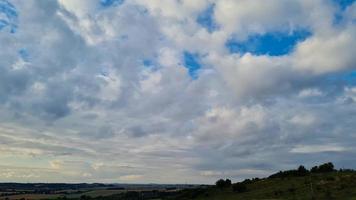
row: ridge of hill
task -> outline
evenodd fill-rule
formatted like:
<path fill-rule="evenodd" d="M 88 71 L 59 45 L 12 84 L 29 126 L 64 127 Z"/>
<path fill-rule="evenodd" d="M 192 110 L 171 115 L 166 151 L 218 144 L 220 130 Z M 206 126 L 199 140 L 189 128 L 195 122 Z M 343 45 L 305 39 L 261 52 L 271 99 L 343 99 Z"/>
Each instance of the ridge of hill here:
<path fill-rule="evenodd" d="M 199 200 L 248 200 L 252 199 L 285 200 L 356 200 L 356 170 L 346 169 L 335 170 L 332 163 L 326 163 L 307 170 L 304 166 L 301 166 L 297 169 L 278 172 L 266 178 L 261 178 L 247 179 L 243 181 L 232 184 L 229 179 L 224 180 L 222 179 L 218 180 L 215 185 L 204 189 L 194 189 L 182 191 L 179 195 L 170 199 L 181 200 L 188 200 L 192 199 Z"/>
<path fill-rule="evenodd" d="M 245 179 L 244 181 L 233 183 L 228 179 L 219 179 L 215 185 L 134 185 L 81 184 L 30 184 L 8 183 L 0 184 L 0 200 L 16 200 L 14 199 L 27 200 L 43 199 L 72 200 L 356 200 L 356 171 L 351 169 L 342 169 L 336 170 L 331 162 L 316 166 L 309 170 L 302 166 L 300 166 L 296 169 L 281 171 L 264 178 Z"/>

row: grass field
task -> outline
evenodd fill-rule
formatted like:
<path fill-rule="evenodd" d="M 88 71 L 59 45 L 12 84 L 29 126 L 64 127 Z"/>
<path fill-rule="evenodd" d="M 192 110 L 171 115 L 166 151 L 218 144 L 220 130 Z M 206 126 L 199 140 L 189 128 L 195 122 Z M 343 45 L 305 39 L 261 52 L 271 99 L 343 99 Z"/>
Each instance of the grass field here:
<path fill-rule="evenodd" d="M 60 197 L 64 197 L 64 196 L 71 199 L 75 199 L 79 198 L 83 195 L 89 196 L 94 198 L 100 196 L 108 196 L 113 195 L 124 192 L 123 190 L 112 190 L 98 189 L 96 190 L 84 191 L 81 193 L 75 193 L 75 191 L 72 191 L 73 194 L 26 194 L 12 195 L 8 196 L 0 197 L 0 200 L 3 200 L 7 199 L 12 200 L 22 199 L 22 198 L 31 200 L 44 199 L 56 199 Z"/>

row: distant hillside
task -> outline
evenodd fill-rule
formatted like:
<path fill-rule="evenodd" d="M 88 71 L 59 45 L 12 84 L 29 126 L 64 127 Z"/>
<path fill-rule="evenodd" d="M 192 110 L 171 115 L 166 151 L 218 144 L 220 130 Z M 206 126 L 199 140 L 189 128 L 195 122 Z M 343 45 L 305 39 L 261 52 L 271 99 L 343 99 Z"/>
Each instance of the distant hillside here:
<path fill-rule="evenodd" d="M 272 200 L 356 200 L 356 172 L 353 170 L 345 169 L 335 170 L 332 163 L 326 163 L 322 165 L 313 167 L 311 170 L 307 170 L 303 165 L 293 170 L 281 171 L 266 178 L 261 178 L 247 179 L 241 182 L 232 184 L 229 178 L 225 180 L 221 179 L 217 181 L 215 186 L 211 186 L 203 188 L 188 189 L 175 193 L 168 194 L 166 193 L 150 198 L 144 198 L 138 193 L 131 193 L 129 197 L 124 194 L 112 196 L 104 199 L 119 200 L 138 200 L 142 199 L 171 200 L 255 200 L 259 199 Z"/>
<path fill-rule="evenodd" d="M 313 167 L 309 170 L 302 166 L 300 166 L 296 169 L 278 172 L 266 178 L 259 178 L 247 179 L 241 182 L 233 183 L 228 179 L 219 179 L 214 186 L 164 185 L 119 185 L 90 184 L 18 184 L 14 183 L 0 184 L 0 199 L 3 200 L 7 199 L 11 200 L 18 199 L 57 199 L 88 200 L 257 200 L 261 199 L 268 200 L 356 200 L 356 171 L 348 169 L 335 170 L 333 163 L 327 163 Z"/>
<path fill-rule="evenodd" d="M 173 200 L 188 200 L 192 199 L 199 200 L 241 200 L 264 199 L 275 200 L 279 199 L 290 200 L 356 200 L 356 171 L 347 169 L 335 170 L 332 163 L 326 163 L 322 165 L 314 167 L 309 171 L 302 166 L 295 170 L 281 171 L 266 178 L 261 179 L 257 178 L 251 180 L 249 179 L 242 182 L 231 184 L 231 180 L 220 180 L 216 182 L 216 185 L 205 189 L 183 190 L 179 195 L 173 198 L 167 198 Z"/>

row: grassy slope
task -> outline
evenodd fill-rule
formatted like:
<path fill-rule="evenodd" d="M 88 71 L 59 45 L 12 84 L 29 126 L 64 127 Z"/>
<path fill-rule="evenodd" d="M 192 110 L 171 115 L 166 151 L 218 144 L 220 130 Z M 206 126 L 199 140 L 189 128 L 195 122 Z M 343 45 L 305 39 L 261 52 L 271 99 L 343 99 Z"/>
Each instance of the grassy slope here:
<path fill-rule="evenodd" d="M 214 187 L 198 191 L 199 190 L 186 191 L 180 196 L 176 198 L 181 200 L 185 199 L 208 200 L 234 200 L 265 199 L 280 199 L 291 200 L 298 199 L 302 200 L 307 199 L 312 199 L 311 184 L 311 179 L 314 193 L 314 199 L 333 200 L 331 199 L 344 200 L 356 200 L 356 173 L 346 172 L 331 172 L 333 173 L 320 174 L 304 177 L 279 178 L 269 179 L 263 179 L 253 183 L 247 184 L 248 191 L 244 193 L 237 193 L 233 192 L 231 187 L 222 189 Z"/>

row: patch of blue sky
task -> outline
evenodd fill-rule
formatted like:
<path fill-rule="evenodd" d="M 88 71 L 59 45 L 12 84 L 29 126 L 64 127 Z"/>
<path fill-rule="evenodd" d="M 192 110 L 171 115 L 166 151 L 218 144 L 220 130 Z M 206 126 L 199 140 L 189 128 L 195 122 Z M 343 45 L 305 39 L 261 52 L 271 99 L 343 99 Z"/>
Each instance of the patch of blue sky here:
<path fill-rule="evenodd" d="M 200 58 L 199 54 L 195 53 L 187 52 L 189 51 L 184 51 L 183 54 L 184 65 L 188 70 L 188 72 L 191 78 L 193 79 L 197 79 L 198 77 L 198 71 L 200 70 L 202 66 L 200 62 Z"/>
<path fill-rule="evenodd" d="M 21 59 L 26 62 L 28 62 L 30 57 L 29 52 L 28 53 L 27 49 L 23 48 L 19 50 L 18 53 L 19 54 Z"/>
<path fill-rule="evenodd" d="M 352 86 L 356 86 L 356 70 L 352 70 L 350 71 L 344 72 L 331 74 L 327 76 L 327 80 L 334 82 L 341 82 L 346 85 Z"/>
<path fill-rule="evenodd" d="M 114 6 L 118 6 L 124 3 L 124 0 L 100 0 L 100 5 L 106 7 Z"/>
<path fill-rule="evenodd" d="M 10 24 L 6 21 L 1 19 L 0 19 L 0 30 L 4 28 Z"/>
<path fill-rule="evenodd" d="M 155 71 L 159 69 L 159 65 L 156 62 L 154 58 L 144 58 L 146 59 L 142 59 L 141 62 L 142 66 L 146 69 L 148 69 L 152 71 Z"/>
<path fill-rule="evenodd" d="M 149 67 L 153 65 L 153 61 L 149 59 L 144 59 L 142 62 L 145 67 Z"/>
<path fill-rule="evenodd" d="M 349 73 L 345 75 L 347 76 L 344 77 L 346 81 L 347 80 L 350 84 L 356 85 L 356 70 L 353 71 Z"/>
<path fill-rule="evenodd" d="M 297 43 L 302 41 L 311 36 L 311 32 L 304 30 L 296 30 L 291 33 L 283 32 L 269 32 L 265 34 L 258 34 L 250 35 L 247 39 L 243 41 L 239 41 L 233 38 L 229 39 L 225 44 L 226 48 L 228 49 L 230 53 L 239 53 L 243 54 L 248 52 L 255 55 L 260 55 L 279 56 L 287 54 L 291 52 L 294 48 Z"/>
<path fill-rule="evenodd" d="M 356 0 L 333 0 L 333 2 L 339 5 L 342 10 L 344 10 L 349 6 L 353 4 Z"/>
<path fill-rule="evenodd" d="M 339 6 L 341 10 L 335 13 L 334 18 L 334 22 L 333 20 L 334 25 L 337 25 L 342 24 L 343 20 L 344 20 L 343 13 L 347 7 L 348 7 L 354 3 L 356 2 L 356 0 L 333 0 L 333 2 Z"/>
<path fill-rule="evenodd" d="M 11 33 L 15 33 L 17 29 L 18 12 L 17 11 L 15 7 L 9 2 L 5 0 L 0 0 L 0 30 L 5 29 L 3 28 L 9 27 Z"/>
<path fill-rule="evenodd" d="M 219 28 L 217 24 L 214 19 L 213 15 L 214 15 L 215 4 L 212 4 L 208 6 L 208 8 L 199 14 L 196 20 L 198 24 L 199 24 L 205 28 L 206 28 L 209 33 L 213 32 Z"/>

